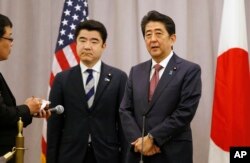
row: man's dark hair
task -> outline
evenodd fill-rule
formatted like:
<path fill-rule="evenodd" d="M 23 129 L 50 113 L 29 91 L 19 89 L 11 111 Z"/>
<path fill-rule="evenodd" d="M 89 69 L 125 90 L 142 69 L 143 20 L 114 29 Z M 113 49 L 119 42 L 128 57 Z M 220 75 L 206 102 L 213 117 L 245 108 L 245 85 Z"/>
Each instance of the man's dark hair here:
<path fill-rule="evenodd" d="M 152 21 L 153 22 L 159 22 L 163 23 L 166 29 L 170 36 L 173 34 L 175 34 L 175 24 L 173 20 L 168 16 L 160 13 L 154 10 L 153 11 L 149 11 L 143 18 L 141 22 L 141 28 L 143 36 L 144 38 L 145 36 L 145 28 L 148 23 Z"/>
<path fill-rule="evenodd" d="M 0 14 L 0 37 L 1 37 L 5 34 L 6 30 L 5 32 L 5 27 L 9 26 L 10 27 L 12 28 L 13 24 L 12 26 L 12 23 L 9 18 L 4 15 Z"/>
<path fill-rule="evenodd" d="M 107 38 L 107 31 L 105 27 L 101 22 L 94 20 L 88 20 L 84 21 L 78 24 L 75 31 L 75 40 L 79 34 L 80 31 L 84 29 L 90 31 L 98 31 L 100 34 L 103 41 L 103 43 L 105 43 Z"/>

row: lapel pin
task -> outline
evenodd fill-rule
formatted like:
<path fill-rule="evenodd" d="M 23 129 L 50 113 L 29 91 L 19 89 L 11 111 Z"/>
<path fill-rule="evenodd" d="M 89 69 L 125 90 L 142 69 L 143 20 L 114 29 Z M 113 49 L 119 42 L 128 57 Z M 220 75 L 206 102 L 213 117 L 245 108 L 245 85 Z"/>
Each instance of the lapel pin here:
<path fill-rule="evenodd" d="M 111 80 L 111 76 L 112 76 L 110 72 L 107 77 L 106 76 L 104 80 L 108 82 Z"/>
<path fill-rule="evenodd" d="M 173 67 L 173 68 L 174 69 L 169 71 L 169 75 L 172 75 L 174 70 L 175 72 L 177 69 L 177 67 Z"/>
<path fill-rule="evenodd" d="M 110 79 L 106 77 L 104 80 L 108 82 L 110 81 Z"/>

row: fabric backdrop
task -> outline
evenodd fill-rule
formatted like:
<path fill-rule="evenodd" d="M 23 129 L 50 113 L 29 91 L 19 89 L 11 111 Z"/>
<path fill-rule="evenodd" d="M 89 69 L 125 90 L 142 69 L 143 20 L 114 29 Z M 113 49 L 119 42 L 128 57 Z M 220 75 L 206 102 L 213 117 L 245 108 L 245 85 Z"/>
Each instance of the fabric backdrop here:
<path fill-rule="evenodd" d="M 216 58 L 218 51 L 218 43 L 223 0 L 127 0 L 89 0 L 89 17 L 103 22 L 108 31 L 107 49 L 103 55 L 104 62 L 117 67 L 129 73 L 131 66 L 149 59 L 150 57 L 146 50 L 140 28 L 140 22 L 143 16 L 150 10 L 157 10 L 172 17 L 176 24 L 177 41 L 174 47 L 174 51 L 180 56 L 201 65 L 202 71 L 202 79 L 203 85 L 201 101 L 195 117 L 192 123 L 194 151 L 194 163 L 207 163 L 208 157 L 210 128 L 214 82 L 214 76 L 216 65 Z M 64 0 L 27 0 L 23 1 L 17 0 L 0 0 L 0 13 L 7 15 L 12 21 L 14 25 L 13 29 L 14 45 L 10 56 L 7 61 L 0 62 L 0 71 L 3 74 L 15 96 L 19 105 L 28 97 L 33 95 L 46 98 L 53 53 L 54 53 L 56 41 L 58 33 L 60 19 Z M 29 149 L 25 153 L 25 163 L 39 163 L 41 150 L 40 146 L 42 126 L 42 120 L 38 119 L 34 119 L 32 124 L 24 130 L 25 140 L 25 147 Z M 250 29 L 250 0 L 245 1 L 247 21 L 247 29 Z M 250 35 L 248 30 L 248 47 L 250 47 Z"/>

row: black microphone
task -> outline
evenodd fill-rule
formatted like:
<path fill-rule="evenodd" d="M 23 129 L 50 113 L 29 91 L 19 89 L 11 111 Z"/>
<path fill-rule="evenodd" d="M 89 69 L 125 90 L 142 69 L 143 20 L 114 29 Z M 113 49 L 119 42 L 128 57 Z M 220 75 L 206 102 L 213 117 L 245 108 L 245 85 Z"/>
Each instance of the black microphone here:
<path fill-rule="evenodd" d="M 141 147 L 143 153 L 144 142 L 143 144 L 145 132 L 145 114 L 143 115 L 142 128 L 142 134 L 141 132 L 142 136 L 142 142 Z M 140 156 L 140 160 L 139 163 L 144 163 L 143 158 L 143 154 L 141 152 Z"/>
<path fill-rule="evenodd" d="M 61 105 L 57 105 L 56 107 L 47 109 L 48 110 L 52 113 L 53 112 L 57 114 L 62 114 L 64 111 L 64 107 Z"/>

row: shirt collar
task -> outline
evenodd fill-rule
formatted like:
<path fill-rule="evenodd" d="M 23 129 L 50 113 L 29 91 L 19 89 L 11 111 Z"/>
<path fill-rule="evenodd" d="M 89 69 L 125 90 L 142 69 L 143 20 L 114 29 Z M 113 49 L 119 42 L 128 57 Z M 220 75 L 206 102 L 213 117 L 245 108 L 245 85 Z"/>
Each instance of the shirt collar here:
<path fill-rule="evenodd" d="M 98 60 L 96 64 L 91 68 L 92 70 L 93 68 L 94 72 L 96 72 L 100 73 L 101 69 L 101 60 Z M 80 66 L 82 74 L 83 72 L 84 74 L 86 70 L 89 69 L 90 69 L 90 68 L 85 65 L 81 62 L 80 61 Z"/>
<path fill-rule="evenodd" d="M 167 65 L 169 61 L 173 55 L 173 51 L 171 51 L 169 55 L 163 60 L 159 63 L 164 69 Z M 153 67 L 157 64 L 155 60 L 152 59 L 152 64 L 151 69 L 153 69 Z"/>

